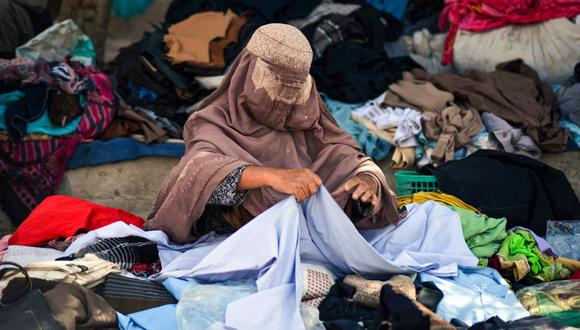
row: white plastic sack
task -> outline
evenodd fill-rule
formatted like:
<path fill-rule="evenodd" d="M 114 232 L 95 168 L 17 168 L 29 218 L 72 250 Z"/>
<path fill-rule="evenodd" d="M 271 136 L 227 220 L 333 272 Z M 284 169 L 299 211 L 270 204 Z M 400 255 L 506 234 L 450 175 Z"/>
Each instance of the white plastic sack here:
<path fill-rule="evenodd" d="M 16 49 L 16 57 L 22 57 L 29 58 L 33 60 L 42 60 L 50 62 L 64 60 L 67 56 L 71 56 L 71 60 L 79 62 L 86 66 L 92 65 L 96 65 L 96 57 L 94 47 L 90 38 L 82 32 L 78 26 L 71 19 L 56 23 Z"/>
<path fill-rule="evenodd" d="M 541 79 L 556 83 L 565 82 L 573 73 L 574 65 L 580 61 L 580 26 L 565 18 L 560 18 L 540 23 L 524 25 L 516 25 L 504 27 L 481 33 L 459 30 L 454 45 L 454 66 L 460 73 L 469 68 L 484 71 L 494 71 L 496 64 L 520 58 L 537 71 Z"/>

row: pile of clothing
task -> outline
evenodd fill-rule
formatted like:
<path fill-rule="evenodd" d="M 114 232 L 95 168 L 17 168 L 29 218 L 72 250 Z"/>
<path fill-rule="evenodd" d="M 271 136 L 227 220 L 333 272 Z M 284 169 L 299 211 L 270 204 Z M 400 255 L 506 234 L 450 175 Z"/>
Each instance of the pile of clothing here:
<path fill-rule="evenodd" d="M 393 147 L 392 164 L 394 169 L 441 165 L 452 160 L 462 159 L 478 150 L 498 150 L 538 159 L 544 152 L 552 153 L 578 149 L 579 128 L 572 120 L 576 118 L 579 108 L 574 107 L 576 86 L 552 86 L 541 80 L 536 72 L 520 59 L 498 64 L 494 72 L 471 70 L 461 73 L 431 73 L 421 69 L 414 69 L 404 73 L 402 79 L 390 85 L 385 93 L 363 104 L 349 104 L 326 98 L 326 104 L 334 114 L 339 113 L 345 122 L 352 123 L 358 130 L 349 129 L 348 125 L 341 125 L 354 138 L 370 157 L 379 153 L 370 146 L 371 138 L 361 139 L 366 134 L 381 139 L 371 145 L 376 147 L 383 140 Z"/>
<path fill-rule="evenodd" d="M 45 198 L 53 194 L 61 181 L 68 161 L 81 141 L 100 135 L 114 117 L 114 99 L 112 86 L 108 78 L 94 66 L 95 56 L 91 41 L 78 28 L 71 20 L 55 24 L 16 50 L 17 57 L 10 60 L 0 59 L 0 206 L 15 224 L 19 223 Z"/>
<path fill-rule="evenodd" d="M 113 64 L 117 66 L 116 77 L 116 90 L 128 107 L 141 114 L 149 114 L 158 124 L 163 120 L 166 129 L 171 137 L 181 138 L 181 127 L 191 112 L 195 111 L 200 101 L 219 86 L 225 72 L 255 30 L 261 25 L 274 22 L 291 24 L 302 30 L 313 47 L 315 58 L 312 68 L 312 75 L 316 79 L 318 89 L 332 97 L 348 102 L 363 102 L 381 93 L 389 84 L 398 80 L 402 72 L 419 66 L 407 56 L 390 56 L 384 49 L 385 42 L 397 40 L 402 32 L 402 25 L 396 18 L 359 1 L 326 2 L 320 1 L 278 1 L 276 5 L 266 6 L 257 1 L 198 1 L 173 1 L 166 14 L 165 21 L 152 32 L 147 32 L 139 42 L 121 50 Z"/>
<path fill-rule="evenodd" d="M 437 193 L 420 193 L 398 199 L 399 206 L 407 208 L 407 215 L 399 224 L 372 230 L 358 230 L 323 186 L 317 194 L 299 205 L 293 197 L 281 201 L 232 234 L 209 233 L 191 243 L 175 244 L 161 231 L 143 231 L 143 219 L 123 210 L 102 206 L 67 196 L 53 196 L 45 199 L 13 233 L 0 239 L 0 301 L 8 307 L 0 309 L 0 325 L 29 324 L 34 318 L 69 329 L 89 326 L 128 329 L 208 329 L 212 328 L 261 329 L 283 328 L 302 329 L 375 329 L 391 328 L 436 329 L 504 329 L 508 326 L 558 329 L 580 325 L 578 305 L 568 297 L 578 294 L 579 261 L 561 257 L 549 243 L 528 229 L 520 227 L 507 230 L 508 219 L 489 217 L 453 195 Z M 25 309 L 33 313 L 17 313 Z"/>
<path fill-rule="evenodd" d="M 577 49 L 580 44 L 580 27 L 571 20 L 580 14 L 580 4 L 576 1 L 522 1 L 514 2 L 509 0 L 493 1 L 484 0 L 476 1 L 453 0 L 446 2 L 445 7 L 440 16 L 440 25 L 448 29 L 443 60 L 445 64 L 453 63 L 458 70 L 476 69 L 491 72 L 498 63 L 519 58 L 532 66 L 543 80 L 554 82 L 563 82 L 570 76 L 569 68 L 580 61 L 580 54 Z"/>

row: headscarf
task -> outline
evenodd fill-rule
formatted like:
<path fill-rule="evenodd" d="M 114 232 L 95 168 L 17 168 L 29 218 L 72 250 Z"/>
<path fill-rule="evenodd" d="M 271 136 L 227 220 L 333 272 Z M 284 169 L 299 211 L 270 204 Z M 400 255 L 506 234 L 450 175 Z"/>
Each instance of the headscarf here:
<path fill-rule="evenodd" d="M 353 176 L 362 173 L 370 174 L 380 185 L 379 202 L 373 215 L 355 222 L 357 228 L 371 229 L 398 222 L 401 217 L 391 196 L 383 172 L 369 158 L 364 156 L 353 139 L 341 130 L 326 108 L 309 73 L 312 51 L 308 41 L 298 29 L 286 24 L 269 24 L 259 28 L 231 66 L 219 88 L 205 99 L 198 112 L 191 115 L 184 128 L 185 155 L 164 181 L 153 209 L 145 226 L 148 230 L 159 229 L 167 233 L 173 241 L 181 243 L 192 241 L 199 236 L 194 225 L 202 214 L 213 191 L 228 174 L 240 166 L 249 165 L 291 169 L 307 168 L 319 175 L 327 189 L 332 192 Z M 231 224 L 237 228 L 288 196 L 267 187 L 250 190 L 242 205 L 226 216 Z M 344 208 L 350 200 L 350 194 L 337 197 L 337 202 Z"/>

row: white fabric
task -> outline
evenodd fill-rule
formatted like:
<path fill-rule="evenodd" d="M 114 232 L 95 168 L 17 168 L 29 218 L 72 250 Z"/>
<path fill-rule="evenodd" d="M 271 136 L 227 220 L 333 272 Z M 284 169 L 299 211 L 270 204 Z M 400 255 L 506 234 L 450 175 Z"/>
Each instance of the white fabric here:
<path fill-rule="evenodd" d="M 520 58 L 537 71 L 541 79 L 556 83 L 563 82 L 571 76 L 574 65 L 580 61 L 580 26 L 573 23 L 566 18 L 560 18 L 534 24 L 520 25 L 512 25 L 479 33 L 459 30 L 453 47 L 455 68 L 461 71 L 469 69 L 475 69 L 483 71 L 493 71 L 498 63 Z"/>
<path fill-rule="evenodd" d="M 392 225 L 384 229 L 361 231 L 362 236 L 386 259 L 391 261 L 398 265 L 405 265 L 411 269 L 419 265 L 419 269 L 436 263 L 440 268 L 427 272 L 439 276 L 452 276 L 457 274 L 457 265 L 477 266 L 478 260 L 469 249 L 464 240 L 459 216 L 448 208 L 432 201 L 421 204 L 407 204 L 408 216 L 399 226 Z"/>
<path fill-rule="evenodd" d="M 90 288 L 102 283 L 107 275 L 111 273 L 116 273 L 120 272 L 119 266 L 111 262 L 103 260 L 92 254 L 87 254 L 84 258 L 74 260 L 52 261 L 47 261 L 28 264 L 26 268 L 29 277 L 43 279 L 49 281 L 56 281 L 60 282 L 73 283 Z M 12 279 L 19 277 L 24 277 L 23 273 L 17 272 L 4 276 L 0 282 L 0 291 L 7 286 Z"/>
<path fill-rule="evenodd" d="M 8 261 L 17 263 L 22 266 L 26 266 L 30 264 L 35 263 L 47 261 L 51 261 L 64 256 L 64 253 L 55 249 L 49 248 L 33 247 L 27 246 L 9 245 L 2 261 Z"/>
<path fill-rule="evenodd" d="M 402 38 L 404 41 L 409 52 L 409 56 L 429 73 L 453 73 L 454 69 L 452 65 L 444 65 L 441 63 L 446 33 L 435 34 L 431 34 L 428 29 L 423 29 L 414 32 L 412 36 L 403 36 Z"/>
<path fill-rule="evenodd" d="M 362 106 L 353 110 L 352 111 L 359 117 L 370 121 L 380 129 L 387 129 L 396 127 L 394 139 L 397 144 L 401 147 L 414 147 L 419 145 L 418 141 L 415 136 L 421 132 L 422 128 L 421 122 L 425 119 L 420 112 L 410 108 L 404 108 L 381 107 L 380 105 L 385 95 L 384 93 L 377 98 L 366 103 Z"/>

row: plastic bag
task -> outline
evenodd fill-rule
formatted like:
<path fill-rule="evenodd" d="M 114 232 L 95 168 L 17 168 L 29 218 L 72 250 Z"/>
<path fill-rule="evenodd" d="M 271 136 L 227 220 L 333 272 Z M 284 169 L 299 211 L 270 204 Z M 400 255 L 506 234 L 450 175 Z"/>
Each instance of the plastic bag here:
<path fill-rule="evenodd" d="M 564 257 L 576 260 L 580 260 L 580 221 L 547 221 L 547 235 L 546 239 L 554 249 L 557 254 Z"/>
<path fill-rule="evenodd" d="M 250 295 L 256 293 L 257 289 L 254 281 L 237 282 L 224 282 L 217 284 L 200 284 L 195 281 L 191 281 L 183 291 L 176 308 L 176 312 L 179 328 L 181 330 L 205 330 L 209 328 L 218 329 L 225 327 L 225 315 L 228 304 L 232 302 Z"/>
<path fill-rule="evenodd" d="M 576 63 L 580 62 L 580 26 L 564 18 L 533 24 L 507 26 L 485 32 L 472 32 L 460 30 L 457 35 L 453 48 L 454 54 L 453 62 L 456 69 L 462 71 L 473 69 L 484 71 L 493 71 L 498 63 L 504 62 L 520 58 L 527 64 L 537 71 L 541 79 L 553 82 L 563 82 L 572 75 L 572 69 Z"/>
<path fill-rule="evenodd" d="M 70 55 L 72 61 L 77 61 L 87 66 L 96 64 L 96 56 L 92 40 L 80 30 L 80 28 L 70 19 L 55 24 L 39 34 L 25 44 L 16 49 L 16 56 L 29 58 L 33 60 L 37 60 L 41 59 L 50 62 L 60 62 Z"/>

